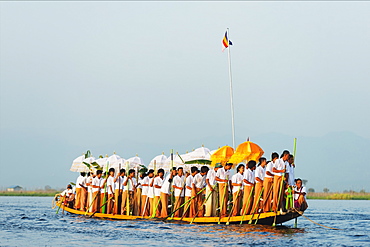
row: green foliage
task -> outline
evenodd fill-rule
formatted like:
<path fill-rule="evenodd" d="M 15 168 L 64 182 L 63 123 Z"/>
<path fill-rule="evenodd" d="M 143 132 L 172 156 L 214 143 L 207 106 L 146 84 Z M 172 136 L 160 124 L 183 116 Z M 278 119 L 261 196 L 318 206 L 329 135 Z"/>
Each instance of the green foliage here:
<path fill-rule="evenodd" d="M 314 188 L 309 188 L 308 191 L 310 193 L 314 193 L 315 192 Z"/>

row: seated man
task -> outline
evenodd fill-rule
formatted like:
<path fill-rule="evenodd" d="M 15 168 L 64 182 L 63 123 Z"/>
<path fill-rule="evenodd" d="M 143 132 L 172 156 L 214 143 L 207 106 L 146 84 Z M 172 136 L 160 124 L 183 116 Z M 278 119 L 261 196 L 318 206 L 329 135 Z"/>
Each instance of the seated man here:
<path fill-rule="evenodd" d="M 303 185 L 302 187 L 302 180 L 299 178 L 295 180 L 295 184 L 296 183 L 294 190 L 294 207 L 300 211 L 305 211 L 308 207 L 308 205 L 306 201 L 306 189 Z"/>
<path fill-rule="evenodd" d="M 65 190 L 60 194 L 63 204 L 67 206 L 68 207 L 73 208 L 73 207 L 75 196 L 72 189 L 72 185 L 68 184 L 66 190 Z"/>

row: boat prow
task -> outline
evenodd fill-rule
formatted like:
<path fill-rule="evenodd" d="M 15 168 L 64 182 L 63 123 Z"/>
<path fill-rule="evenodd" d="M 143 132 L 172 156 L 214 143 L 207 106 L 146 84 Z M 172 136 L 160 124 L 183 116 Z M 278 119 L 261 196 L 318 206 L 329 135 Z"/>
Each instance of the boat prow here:
<path fill-rule="evenodd" d="M 99 213 L 87 213 L 83 211 L 72 209 L 63 205 L 62 204 L 61 209 L 68 212 L 72 214 L 90 217 L 118 220 L 149 220 L 158 219 L 163 220 L 166 222 L 172 222 L 177 223 L 182 222 L 186 223 L 209 224 L 227 224 L 225 223 L 234 224 L 247 224 L 249 223 L 263 225 L 273 225 L 275 220 L 275 224 L 281 224 L 288 221 L 301 216 L 302 212 L 288 211 L 290 212 L 277 212 L 277 215 L 273 212 L 263 213 L 251 215 L 227 217 L 198 217 L 194 218 L 186 217 L 182 218 L 174 217 L 170 217 L 166 219 L 147 217 L 149 216 L 136 216 L 118 215 Z"/>

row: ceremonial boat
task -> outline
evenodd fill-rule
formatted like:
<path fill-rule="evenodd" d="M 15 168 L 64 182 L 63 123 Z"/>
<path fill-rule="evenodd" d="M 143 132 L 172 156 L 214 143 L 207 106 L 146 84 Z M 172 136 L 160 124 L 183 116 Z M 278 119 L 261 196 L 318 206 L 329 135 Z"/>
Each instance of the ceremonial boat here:
<path fill-rule="evenodd" d="M 99 213 L 87 213 L 83 211 L 72 209 L 66 206 L 58 204 L 57 204 L 61 209 L 68 212 L 72 214 L 84 216 L 89 217 L 93 217 L 106 219 L 119 220 L 163 220 L 164 222 L 183 223 L 211 224 L 250 224 L 269 225 L 280 224 L 301 216 L 304 212 L 295 211 L 281 212 L 273 213 L 275 212 L 261 213 L 256 213 L 253 215 L 238 216 L 226 217 L 197 217 L 193 218 L 187 217 L 182 218 L 178 217 L 170 217 L 166 219 L 160 218 L 155 218 L 147 216 L 138 216 L 118 215 Z"/>

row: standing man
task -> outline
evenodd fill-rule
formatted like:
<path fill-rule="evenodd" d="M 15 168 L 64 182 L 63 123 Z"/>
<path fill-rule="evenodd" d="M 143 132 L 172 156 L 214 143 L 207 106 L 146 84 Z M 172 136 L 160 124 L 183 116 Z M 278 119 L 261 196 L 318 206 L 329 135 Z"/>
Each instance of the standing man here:
<path fill-rule="evenodd" d="M 101 186 L 100 186 L 102 174 L 102 170 L 97 170 L 96 175 L 93 180 L 91 185 L 92 189 L 92 210 L 90 211 L 94 212 L 98 211 L 98 207 L 100 199 L 99 197 Z"/>
<path fill-rule="evenodd" d="M 259 160 L 259 164 L 256 169 L 255 172 L 255 189 L 254 200 L 252 209 L 252 213 L 258 212 L 258 210 L 260 207 L 260 200 L 262 197 L 262 193 L 264 177 L 265 174 L 266 158 L 262 157 Z"/>
<path fill-rule="evenodd" d="M 217 181 L 219 188 L 219 198 L 220 212 L 220 216 L 222 217 L 226 217 L 227 215 L 228 192 L 228 186 L 230 174 L 230 170 L 233 164 L 231 163 L 227 163 L 226 162 L 225 167 L 219 169 L 216 173 L 215 181 L 216 180 Z"/>
<path fill-rule="evenodd" d="M 153 216 L 155 211 L 155 217 L 160 217 L 161 207 L 160 203 L 161 189 L 163 184 L 164 176 L 164 169 L 159 169 L 158 172 L 158 176 L 154 178 L 154 184 L 153 182 L 154 192 L 154 207 Z"/>
<path fill-rule="evenodd" d="M 114 176 L 115 170 L 114 168 L 110 168 L 109 171 L 109 176 L 107 179 L 107 188 L 108 200 L 107 204 L 106 211 L 107 214 L 111 214 L 113 211 L 114 202 L 113 201 L 115 188 L 114 185 L 115 184 L 114 181 L 115 180 Z"/>
<path fill-rule="evenodd" d="M 232 176 L 231 181 L 233 197 L 233 204 L 234 202 L 232 216 L 236 216 L 239 214 L 241 197 L 242 191 L 242 185 L 244 177 L 243 175 L 245 166 L 243 164 L 239 164 L 237 168 L 237 173 Z"/>
<path fill-rule="evenodd" d="M 274 173 L 273 192 L 273 202 L 272 209 L 275 213 L 282 206 L 283 194 L 284 187 L 283 185 L 284 181 L 282 179 L 283 176 L 286 171 L 286 163 L 288 159 L 290 154 L 288 150 L 284 150 L 282 154 L 281 153 L 281 158 L 276 160 L 272 169 Z"/>
<path fill-rule="evenodd" d="M 123 182 L 125 178 L 125 169 L 120 169 L 120 170 L 116 177 L 114 181 L 114 189 L 115 187 L 114 193 L 115 201 L 114 205 L 114 209 L 113 214 L 119 214 L 120 212 L 121 200 L 122 196 L 121 198 L 123 183 Z"/>
<path fill-rule="evenodd" d="M 215 168 L 208 171 L 206 178 L 206 187 L 207 185 L 206 192 L 206 198 L 208 198 L 207 202 L 206 200 L 206 205 L 205 216 L 216 216 L 217 202 L 217 198 L 216 185 L 216 181 L 215 179 L 217 170 L 223 167 L 222 166 L 219 162 L 218 164 L 216 164 Z"/>
<path fill-rule="evenodd" d="M 81 184 L 80 186 L 81 182 L 83 185 L 85 178 L 85 173 L 83 172 L 81 172 L 79 177 L 77 178 L 76 183 L 76 193 L 75 202 L 76 202 L 74 206 L 76 210 L 79 210 L 81 207 L 81 201 L 82 189 L 83 191 Z"/>
<path fill-rule="evenodd" d="M 175 202 L 174 206 L 174 210 L 178 209 L 178 207 L 184 203 L 185 189 L 184 190 L 185 181 L 185 177 L 183 173 L 183 168 L 181 167 L 179 167 L 177 171 L 177 175 L 174 177 L 172 186 L 174 189 Z M 184 208 L 181 208 L 174 213 L 174 217 L 179 217 L 182 215 L 183 209 Z"/>
<path fill-rule="evenodd" d="M 166 174 L 165 178 L 164 178 L 160 193 L 160 197 L 162 208 L 160 217 L 165 218 L 168 216 L 168 202 L 170 197 L 171 199 L 171 184 L 173 180 L 173 177 L 177 175 L 176 167 L 173 167 L 172 171 L 170 173 Z"/>
<path fill-rule="evenodd" d="M 135 174 L 135 170 L 134 169 L 130 169 L 128 175 L 125 179 L 123 183 L 122 203 L 121 206 L 121 215 L 128 214 L 126 215 L 130 215 L 130 211 L 132 211 L 134 202 L 133 203 L 134 196 L 134 192 L 136 184 Z M 130 202 L 128 203 L 127 204 L 127 199 Z"/>
<path fill-rule="evenodd" d="M 295 184 L 295 179 L 294 170 L 295 166 L 294 161 L 294 156 L 291 154 L 290 153 L 288 160 L 287 170 L 289 170 L 289 175 L 287 179 L 289 186 L 293 187 Z"/>
<path fill-rule="evenodd" d="M 197 167 L 193 166 L 192 168 L 191 166 L 191 174 L 187 176 L 185 184 L 185 201 L 189 201 L 189 202 L 186 205 L 184 213 L 184 216 L 187 217 L 196 213 L 192 211 L 195 211 L 192 206 L 193 200 L 190 201 L 189 200 L 192 196 L 192 184 L 194 176 L 196 175 L 198 170 Z"/>
<path fill-rule="evenodd" d="M 195 210 L 194 215 L 189 217 L 200 216 L 198 217 L 203 217 L 204 213 L 203 203 L 204 203 L 203 193 L 199 193 L 206 185 L 206 175 L 209 169 L 207 166 L 202 166 L 200 172 L 195 175 L 193 180 L 192 183 L 193 196 L 197 196 L 194 199 Z M 196 215 L 197 213 L 198 211 L 198 215 Z"/>
<path fill-rule="evenodd" d="M 279 157 L 278 153 L 274 152 L 271 156 L 271 161 L 267 163 L 265 171 L 265 175 L 263 183 L 263 189 L 264 187 L 263 195 L 263 199 L 264 207 L 263 209 L 265 213 L 270 212 L 271 210 L 272 194 L 273 196 L 272 190 L 273 192 L 273 184 L 274 174 L 272 170 L 274 163 Z"/>
<path fill-rule="evenodd" d="M 256 169 L 256 161 L 250 160 L 247 164 L 247 168 L 245 172 L 244 173 L 244 177 L 243 181 L 244 187 L 243 202 L 243 206 L 241 211 L 241 215 L 249 215 L 252 207 L 253 199 L 253 192 L 254 184 L 255 180 L 253 171 Z"/>

